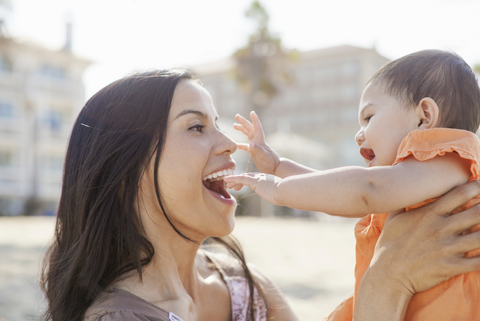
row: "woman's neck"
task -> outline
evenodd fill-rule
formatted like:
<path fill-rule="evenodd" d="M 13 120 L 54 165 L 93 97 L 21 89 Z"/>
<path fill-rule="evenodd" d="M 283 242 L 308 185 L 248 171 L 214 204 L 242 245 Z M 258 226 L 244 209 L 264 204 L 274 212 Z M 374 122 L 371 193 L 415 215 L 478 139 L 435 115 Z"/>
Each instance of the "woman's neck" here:
<path fill-rule="evenodd" d="M 197 253 L 201 243 L 195 243 L 185 239 L 181 236 L 169 225 L 159 224 L 144 224 L 147 237 L 154 247 L 155 253 L 150 263 L 143 268 L 142 280 L 134 270 L 131 276 L 115 285 L 115 286 L 129 291 L 138 296 L 139 296 L 152 303 L 156 303 L 183 298 L 187 295 L 193 300 L 197 297 L 198 291 L 198 286 L 202 278 L 198 270 L 196 262 Z"/>

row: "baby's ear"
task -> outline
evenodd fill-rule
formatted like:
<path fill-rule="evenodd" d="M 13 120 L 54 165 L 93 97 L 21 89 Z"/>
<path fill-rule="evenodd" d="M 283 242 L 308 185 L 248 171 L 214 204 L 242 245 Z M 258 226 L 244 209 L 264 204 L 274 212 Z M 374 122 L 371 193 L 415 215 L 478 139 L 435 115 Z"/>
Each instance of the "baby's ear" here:
<path fill-rule="evenodd" d="M 434 128 L 437 126 L 439 115 L 439 110 L 438 106 L 434 100 L 428 97 L 424 97 L 419 103 L 416 108 L 416 112 L 420 119 L 418 127 L 422 129 Z"/>

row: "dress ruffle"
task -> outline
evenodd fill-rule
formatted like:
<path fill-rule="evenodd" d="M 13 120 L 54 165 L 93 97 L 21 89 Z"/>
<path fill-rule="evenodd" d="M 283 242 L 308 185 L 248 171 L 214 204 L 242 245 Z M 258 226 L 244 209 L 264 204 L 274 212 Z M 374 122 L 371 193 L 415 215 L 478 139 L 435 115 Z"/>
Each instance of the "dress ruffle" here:
<path fill-rule="evenodd" d="M 412 156 L 419 161 L 426 161 L 432 159 L 437 156 L 441 156 L 452 152 L 456 153 L 463 159 L 468 160 L 471 164 L 470 168 L 471 172 L 470 180 L 479 180 L 480 174 L 478 161 L 480 158 L 480 148 L 479 139 L 474 133 L 463 130 L 443 128 L 436 128 L 425 130 L 415 130 L 409 133 L 403 140 L 398 149 L 397 156 L 394 165 L 402 161 L 407 157 Z"/>

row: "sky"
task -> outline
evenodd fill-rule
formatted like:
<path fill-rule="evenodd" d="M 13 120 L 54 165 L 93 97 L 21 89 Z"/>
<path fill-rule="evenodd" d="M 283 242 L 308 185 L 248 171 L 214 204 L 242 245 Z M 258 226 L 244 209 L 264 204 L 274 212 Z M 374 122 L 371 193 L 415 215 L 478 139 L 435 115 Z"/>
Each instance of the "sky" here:
<path fill-rule="evenodd" d="M 30 40 L 53 49 L 60 49 L 65 43 L 65 24 L 68 19 L 73 22 L 73 50 L 76 55 L 92 60 L 93 64 L 85 72 L 86 99 L 111 82 L 134 71 L 163 67 L 182 66 L 193 66 L 226 58 L 239 48 L 245 45 L 255 25 L 243 15 L 253 0 L 11 0 L 12 9 L 7 16 L 7 30 L 11 36 Z M 480 63 L 480 0 L 329 0 L 260 0 L 270 15 L 270 30 L 281 38 L 285 47 L 303 51 L 346 44 L 364 47 L 375 47 L 381 55 L 393 59 L 418 50 L 435 48 L 458 52 L 471 66 Z"/>

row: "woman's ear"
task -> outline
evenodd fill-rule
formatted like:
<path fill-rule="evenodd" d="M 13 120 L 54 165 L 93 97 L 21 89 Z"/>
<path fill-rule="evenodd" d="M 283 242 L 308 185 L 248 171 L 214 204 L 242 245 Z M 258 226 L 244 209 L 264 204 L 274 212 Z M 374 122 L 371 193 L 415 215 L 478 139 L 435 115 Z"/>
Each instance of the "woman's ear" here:
<path fill-rule="evenodd" d="M 416 114 L 419 116 L 420 120 L 418 127 L 424 129 L 434 128 L 437 126 L 439 115 L 439 110 L 438 106 L 434 100 L 428 97 L 424 97 L 419 103 L 416 108 Z"/>

